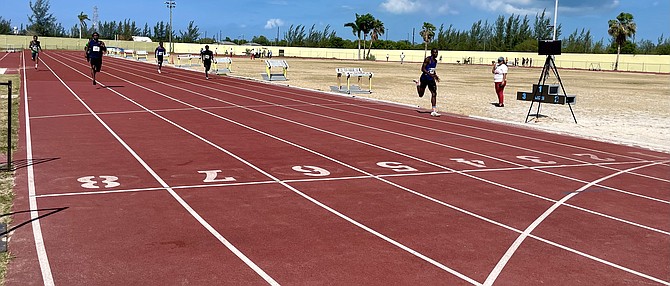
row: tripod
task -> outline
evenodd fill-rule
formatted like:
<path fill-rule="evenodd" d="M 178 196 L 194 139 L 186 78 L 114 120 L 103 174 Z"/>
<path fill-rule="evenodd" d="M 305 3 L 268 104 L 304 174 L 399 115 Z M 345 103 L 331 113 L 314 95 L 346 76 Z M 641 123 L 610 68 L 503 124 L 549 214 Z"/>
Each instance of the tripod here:
<path fill-rule="evenodd" d="M 544 86 L 547 79 L 551 70 L 558 81 L 560 87 L 563 93 L 563 96 L 567 97 L 567 94 L 563 85 L 557 69 L 552 55 L 547 55 L 540 77 L 538 81 L 538 86 Z M 526 123 L 528 122 L 528 118 L 531 116 L 530 114 L 533 107 L 533 104 L 537 101 L 538 104 L 537 107 L 536 119 L 539 119 L 540 113 L 540 109 L 542 101 L 535 100 L 535 97 L 533 97 L 526 119 Z M 572 108 L 570 102 L 567 103 L 569 107 L 575 123 L 577 123 L 577 121 Z"/>

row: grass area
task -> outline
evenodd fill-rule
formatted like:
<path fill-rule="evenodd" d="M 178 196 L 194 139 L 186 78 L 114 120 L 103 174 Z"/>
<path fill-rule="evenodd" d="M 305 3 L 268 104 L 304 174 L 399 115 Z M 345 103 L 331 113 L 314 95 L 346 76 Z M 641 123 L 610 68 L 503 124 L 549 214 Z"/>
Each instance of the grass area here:
<path fill-rule="evenodd" d="M 11 211 L 14 195 L 13 191 L 14 183 L 14 171 L 0 170 L 0 213 L 7 214 Z M 0 83 L 12 81 L 12 93 L 13 97 L 12 106 L 12 128 L 11 132 L 12 136 L 12 150 L 16 149 L 18 138 L 18 122 L 19 100 L 15 96 L 19 94 L 20 82 L 20 77 L 17 73 L 13 75 L 0 75 Z M 7 131 L 8 114 L 7 91 L 7 86 L 0 85 L 0 151 L 4 160 L 8 149 L 6 145 L 8 132 Z M 7 266 L 11 258 L 10 252 L 0 253 L 0 285 L 4 285 Z M 11 216 L 1 216 L 0 221 L 8 225 L 11 223 Z M 0 166 L 6 167 L 6 162 L 0 162 Z"/>

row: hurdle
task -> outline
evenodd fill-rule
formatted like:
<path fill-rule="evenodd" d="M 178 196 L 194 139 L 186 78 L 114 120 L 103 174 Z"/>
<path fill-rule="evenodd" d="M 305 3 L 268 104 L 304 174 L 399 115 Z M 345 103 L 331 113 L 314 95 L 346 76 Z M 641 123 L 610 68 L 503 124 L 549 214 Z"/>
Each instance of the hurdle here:
<path fill-rule="evenodd" d="M 136 51 L 135 55 L 135 59 L 138 60 L 138 61 L 143 59 L 143 60 L 147 61 L 148 59 L 148 52 L 145 50 L 139 50 L 141 51 Z"/>
<path fill-rule="evenodd" d="M 226 74 L 232 72 L 232 59 L 228 57 L 224 57 L 222 58 L 216 58 L 214 61 L 214 71 L 218 74 Z M 221 65 L 221 67 L 218 66 Z"/>
<path fill-rule="evenodd" d="M 336 68 L 337 80 L 337 86 L 331 86 L 332 91 L 345 92 L 348 94 L 355 93 L 372 93 L 372 79 L 374 74 L 371 72 L 367 72 L 360 68 Z M 360 86 L 360 82 L 363 77 L 368 78 L 368 82 L 369 90 L 363 90 Z M 351 77 L 357 77 L 358 85 L 351 85 Z M 343 89 L 342 82 L 342 77 L 346 75 L 346 89 Z"/>
<path fill-rule="evenodd" d="M 278 80 L 283 81 L 287 80 L 287 70 L 289 67 L 288 63 L 284 60 L 265 60 L 266 66 L 266 73 L 262 75 L 264 79 L 269 81 Z M 277 69 L 281 69 L 281 73 L 276 72 Z"/>
<path fill-rule="evenodd" d="M 196 65 L 193 63 L 193 59 L 201 59 L 199 58 L 201 57 L 189 54 L 188 54 L 184 55 L 177 55 L 177 66 L 191 66 Z"/>
<path fill-rule="evenodd" d="M 122 57 L 125 58 L 134 58 L 134 55 L 135 51 L 131 49 L 125 49 L 121 52 L 123 53 Z"/>
<path fill-rule="evenodd" d="M 13 53 L 18 51 L 19 50 L 12 45 L 6 45 L 4 51 L 7 53 Z"/>

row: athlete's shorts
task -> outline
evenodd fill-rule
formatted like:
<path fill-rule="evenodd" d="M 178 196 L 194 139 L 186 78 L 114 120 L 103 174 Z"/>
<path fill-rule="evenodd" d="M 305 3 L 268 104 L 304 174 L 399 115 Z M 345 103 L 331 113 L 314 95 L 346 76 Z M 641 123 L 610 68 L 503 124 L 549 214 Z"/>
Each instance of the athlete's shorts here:
<path fill-rule="evenodd" d="M 209 71 L 211 67 L 211 60 L 205 60 L 204 63 L 205 71 Z"/>
<path fill-rule="evenodd" d="M 38 54 L 38 52 L 34 51 L 32 51 L 32 59 L 35 60 Z"/>
<path fill-rule="evenodd" d="M 92 67 L 96 72 L 100 72 L 102 64 L 102 58 L 90 58 L 90 63 Z"/>
<path fill-rule="evenodd" d="M 163 57 L 162 55 L 158 55 L 157 57 L 157 61 L 160 65 L 163 61 Z"/>
<path fill-rule="evenodd" d="M 426 86 L 434 95 L 436 93 L 437 89 L 436 81 L 433 79 L 429 77 L 425 76 L 421 76 L 420 81 L 420 88 L 421 90 L 425 90 Z"/>

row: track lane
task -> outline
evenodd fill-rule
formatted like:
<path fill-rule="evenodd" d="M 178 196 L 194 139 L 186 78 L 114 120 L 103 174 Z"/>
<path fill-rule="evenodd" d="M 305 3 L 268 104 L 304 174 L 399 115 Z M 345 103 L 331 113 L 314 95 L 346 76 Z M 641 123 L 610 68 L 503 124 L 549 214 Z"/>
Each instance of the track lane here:
<path fill-rule="evenodd" d="M 381 241 L 378 241 L 378 243 L 383 243 L 383 245 L 386 245 L 388 248 L 388 244 L 386 244 Z M 169 113 L 172 114 L 172 112 Z M 196 120 L 195 120 L 196 122 L 198 121 Z M 238 137 L 237 139 L 239 139 Z"/>
<path fill-rule="evenodd" d="M 59 204 L 64 204 L 69 207 L 58 214 L 59 219 L 53 221 L 49 220 L 48 226 L 44 228 L 44 235 L 48 237 L 47 240 L 57 242 L 61 231 L 53 231 L 63 228 L 67 228 L 77 224 L 78 221 L 81 220 L 81 216 L 86 214 L 87 207 L 82 206 L 82 201 L 87 202 L 86 198 L 80 197 L 80 200 L 70 200 L 64 203 L 61 199 Z M 58 123 L 64 123 L 68 126 L 77 126 L 80 133 L 86 134 L 86 138 L 95 138 L 104 142 L 106 151 L 114 151 L 114 148 L 120 147 L 119 145 L 111 144 L 110 146 L 109 142 L 113 142 L 112 138 L 106 138 L 104 137 L 110 134 L 105 134 L 106 131 L 97 123 L 92 126 L 68 124 L 61 117 L 61 120 L 54 120 Z M 80 139 L 70 133 L 68 137 L 63 138 L 59 132 L 54 132 L 61 136 L 53 138 L 44 137 L 40 138 L 41 134 L 51 134 L 44 130 L 40 130 L 40 123 L 36 124 L 33 124 L 36 133 L 41 133 L 35 137 L 42 142 L 48 142 L 52 144 L 71 144 L 73 142 Z M 86 157 L 73 160 L 72 157 L 81 154 L 89 157 L 93 156 L 100 160 L 109 160 L 109 157 L 101 156 L 96 156 L 89 153 L 83 152 L 79 149 L 68 146 L 64 146 L 61 150 L 68 150 L 75 154 L 74 155 L 66 154 L 64 156 L 76 164 L 80 172 L 82 171 L 81 167 L 82 163 L 85 165 L 92 163 L 90 159 Z M 41 167 L 47 164 L 42 164 L 37 170 L 40 174 L 45 173 L 49 174 L 51 173 L 64 175 L 60 179 L 66 179 L 61 182 L 63 185 L 76 186 L 82 183 L 76 182 L 77 177 L 69 177 L 60 172 L 61 165 L 56 166 L 53 164 L 48 167 Z M 137 161 L 133 160 L 128 152 L 117 152 L 113 155 L 116 161 L 113 163 L 118 163 L 124 171 L 123 172 L 128 170 L 124 168 L 132 167 L 130 169 L 141 170 L 141 166 L 137 165 Z M 114 209 L 118 210 L 120 206 L 123 208 L 123 204 L 113 204 L 107 208 L 103 207 L 94 210 L 95 213 L 100 215 L 105 218 L 98 218 L 107 221 L 114 222 L 122 226 L 122 222 L 117 221 L 118 217 L 114 216 L 115 212 Z M 135 229 L 134 231 L 144 236 L 144 239 L 140 239 L 139 236 L 134 236 L 136 239 L 135 243 L 140 243 L 144 240 L 148 240 L 152 238 L 154 234 L 149 231 L 143 231 L 146 227 L 146 225 L 138 224 L 132 225 Z M 103 228 L 97 232 L 93 232 L 89 230 L 78 230 L 79 238 L 74 240 L 75 243 L 80 243 L 83 241 L 97 241 L 90 239 L 91 234 L 100 233 L 106 233 L 107 229 Z M 76 249 L 76 245 L 68 245 L 72 247 L 63 249 L 58 247 L 59 245 L 54 246 L 47 243 L 47 248 L 54 251 L 56 257 L 70 257 L 66 254 L 73 251 L 71 250 Z M 42 186 L 42 177 L 38 175 L 36 180 L 36 184 L 41 191 L 49 190 L 48 187 Z M 184 231 L 180 234 L 175 233 L 176 236 L 187 234 L 192 234 L 194 230 L 185 229 L 177 224 L 172 227 L 177 228 L 184 229 Z M 167 200 L 158 200 L 153 202 L 156 207 L 165 206 L 160 202 L 166 202 L 174 204 L 174 200 Z M 115 165 L 108 162 L 100 164 L 105 171 L 110 171 L 109 165 Z M 47 199 L 41 199 L 41 204 L 48 205 L 54 198 L 49 198 Z M 233 262 L 239 267 L 247 269 L 237 258 Z M 189 215 L 181 210 L 175 214 L 188 217 L 192 219 L 190 215 Z M 190 225 L 190 227 L 203 233 L 202 227 L 198 227 L 194 224 Z M 96 168 L 89 168 L 85 172 L 96 172 Z M 210 257 L 210 259 L 222 259 L 221 255 L 214 257 Z M 53 129 L 59 129 L 54 126 L 49 126 L 46 130 Z M 132 159 L 124 163 L 122 158 L 129 158 Z M 104 185 L 105 181 L 99 180 L 95 182 Z M 32 83 L 29 79 L 26 83 L 28 88 Z M 97 247 L 104 246 L 104 243 L 98 242 Z M 78 122 L 81 120 L 75 120 L 70 117 L 71 122 Z M 55 277 L 56 282 L 64 277 Z M 15 279 L 19 281 L 27 281 L 20 278 Z M 165 193 L 161 193 L 167 198 L 170 197 Z M 96 275 L 88 276 L 88 277 L 93 279 Z M 153 183 L 157 186 L 159 186 L 154 179 Z M 197 275 L 199 272 L 194 270 L 193 273 Z M 96 130 L 104 132 L 96 134 Z M 46 120 L 41 123 L 47 122 L 51 122 L 51 120 Z M 59 274 L 66 274 L 72 272 L 64 272 Z M 146 171 L 144 171 L 144 176 L 147 176 Z M 182 252 L 182 255 L 187 255 L 187 253 Z M 31 95 L 37 94 L 31 91 Z M 152 217 L 155 221 L 158 217 Z M 133 227 L 125 227 L 126 230 Z M 160 251 L 154 254 L 160 255 Z M 58 269 L 58 266 L 54 266 L 54 269 Z M 257 275 L 252 279 L 258 279 Z M 68 139 L 73 139 L 74 141 L 68 141 Z M 134 162 L 136 167 L 132 168 Z M 154 224 L 158 224 L 160 222 L 154 222 Z M 93 272 L 100 271 L 94 269 Z M 240 274 L 245 271 L 240 270 Z M 53 149 L 53 145 L 49 146 Z M 103 212 L 101 209 L 107 210 Z M 127 256 L 127 253 L 122 254 Z M 48 236 L 53 235 L 52 238 Z M 139 278 L 134 281 L 140 280 Z"/>

